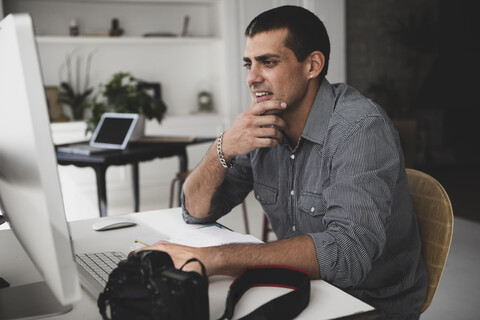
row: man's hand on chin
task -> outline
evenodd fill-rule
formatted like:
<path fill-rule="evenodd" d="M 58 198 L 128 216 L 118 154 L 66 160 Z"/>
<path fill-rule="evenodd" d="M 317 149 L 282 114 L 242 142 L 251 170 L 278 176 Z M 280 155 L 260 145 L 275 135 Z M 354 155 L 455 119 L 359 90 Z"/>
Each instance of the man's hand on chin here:
<path fill-rule="evenodd" d="M 237 117 L 232 125 L 224 134 L 222 149 L 226 159 L 229 160 L 238 155 L 244 155 L 258 148 L 269 148 L 274 147 L 283 139 L 283 135 L 282 131 L 285 130 L 285 121 L 277 115 L 284 111 L 286 107 L 286 103 L 278 100 L 267 100 L 254 104 Z"/>

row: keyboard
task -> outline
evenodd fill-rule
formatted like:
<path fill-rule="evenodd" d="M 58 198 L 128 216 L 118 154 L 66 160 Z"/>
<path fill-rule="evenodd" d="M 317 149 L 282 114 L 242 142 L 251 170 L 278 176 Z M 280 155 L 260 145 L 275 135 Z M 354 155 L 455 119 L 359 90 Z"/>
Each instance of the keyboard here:
<path fill-rule="evenodd" d="M 108 280 L 109 275 L 113 269 L 115 269 L 120 261 L 127 259 L 127 256 L 121 252 L 97 252 L 95 253 L 90 253 L 76 254 L 76 261 L 80 279 L 80 282 L 83 288 L 95 299 L 97 299 L 99 295 L 104 289 Z"/>

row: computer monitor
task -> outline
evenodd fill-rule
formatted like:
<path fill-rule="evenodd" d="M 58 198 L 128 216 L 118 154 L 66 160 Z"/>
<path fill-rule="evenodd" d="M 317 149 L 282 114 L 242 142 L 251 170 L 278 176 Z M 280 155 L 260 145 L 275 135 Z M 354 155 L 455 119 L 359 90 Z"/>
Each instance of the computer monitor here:
<path fill-rule="evenodd" d="M 31 17 L 27 13 L 6 16 L 0 23 L 0 206 L 16 237 L 44 279 L 44 282 L 0 289 L 0 319 L 37 316 L 42 312 L 51 313 L 65 312 L 71 308 L 70 304 L 81 298 L 81 292 L 68 227 L 66 220 L 58 173 L 54 146 L 52 142 L 46 99 Z M 9 259 L 0 252 L 0 259 Z"/>

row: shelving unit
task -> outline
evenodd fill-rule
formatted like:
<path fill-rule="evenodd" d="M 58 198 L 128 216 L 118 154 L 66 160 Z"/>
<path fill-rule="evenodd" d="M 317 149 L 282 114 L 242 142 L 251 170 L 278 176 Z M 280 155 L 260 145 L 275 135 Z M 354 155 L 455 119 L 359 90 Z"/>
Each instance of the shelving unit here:
<path fill-rule="evenodd" d="M 37 40 L 38 44 L 64 44 L 87 45 L 130 45 L 141 44 L 164 45 L 208 45 L 221 43 L 222 39 L 213 37 L 108 37 L 90 37 L 80 36 L 76 37 L 54 36 L 37 36 Z"/>
<path fill-rule="evenodd" d="M 212 37 L 220 35 L 218 11 L 223 0 L 178 1 L 146 0 L 69 0 L 64 1 L 56 0 L 3 0 L 4 13 L 15 12 L 30 12 L 33 16 L 37 35 L 69 36 L 69 24 L 72 18 L 77 21 L 80 34 L 107 34 L 111 26 L 111 19 L 116 18 L 119 22 L 119 27 L 123 29 L 125 36 L 141 36 L 146 33 L 159 32 L 181 35 L 183 27 L 184 17 L 189 15 L 189 35 L 194 36 Z"/>
<path fill-rule="evenodd" d="M 225 109 L 225 89 L 226 78 L 224 62 L 225 49 L 223 13 L 225 9 L 224 0 L 30 0 L 0 0 L 3 8 L 3 14 L 28 12 L 33 18 L 45 84 L 51 86 L 57 86 L 66 79 L 65 62 L 67 55 L 72 55 L 74 63 L 72 68 L 76 68 L 76 58 L 80 59 L 80 81 L 84 81 L 85 75 L 84 64 L 88 55 L 93 51 L 90 73 L 90 83 L 95 89 L 99 84 L 107 82 L 115 72 L 129 72 L 136 77 L 146 81 L 160 82 L 162 86 L 162 96 L 168 107 L 168 114 L 176 116 L 190 116 L 197 107 L 197 96 L 200 91 L 207 90 L 212 92 L 216 114 L 211 115 L 222 122 L 226 121 L 228 113 Z M 101 34 L 108 34 L 112 18 L 117 18 L 124 33 L 121 37 L 91 36 Z M 148 33 L 165 33 L 177 36 L 181 33 L 185 16 L 190 16 L 187 36 L 143 37 Z M 68 36 L 70 19 L 77 19 L 80 36 Z"/>

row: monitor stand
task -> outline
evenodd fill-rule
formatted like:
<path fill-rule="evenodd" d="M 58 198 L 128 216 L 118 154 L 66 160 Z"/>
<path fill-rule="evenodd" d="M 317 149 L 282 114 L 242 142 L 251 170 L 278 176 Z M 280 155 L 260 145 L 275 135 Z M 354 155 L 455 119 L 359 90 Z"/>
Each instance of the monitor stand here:
<path fill-rule="evenodd" d="M 0 319 L 16 319 L 20 318 L 25 319 L 30 319 L 51 316 L 65 313 L 72 310 L 72 305 L 62 306 L 57 300 L 45 282 L 38 282 L 14 287 L 0 288 Z"/>

